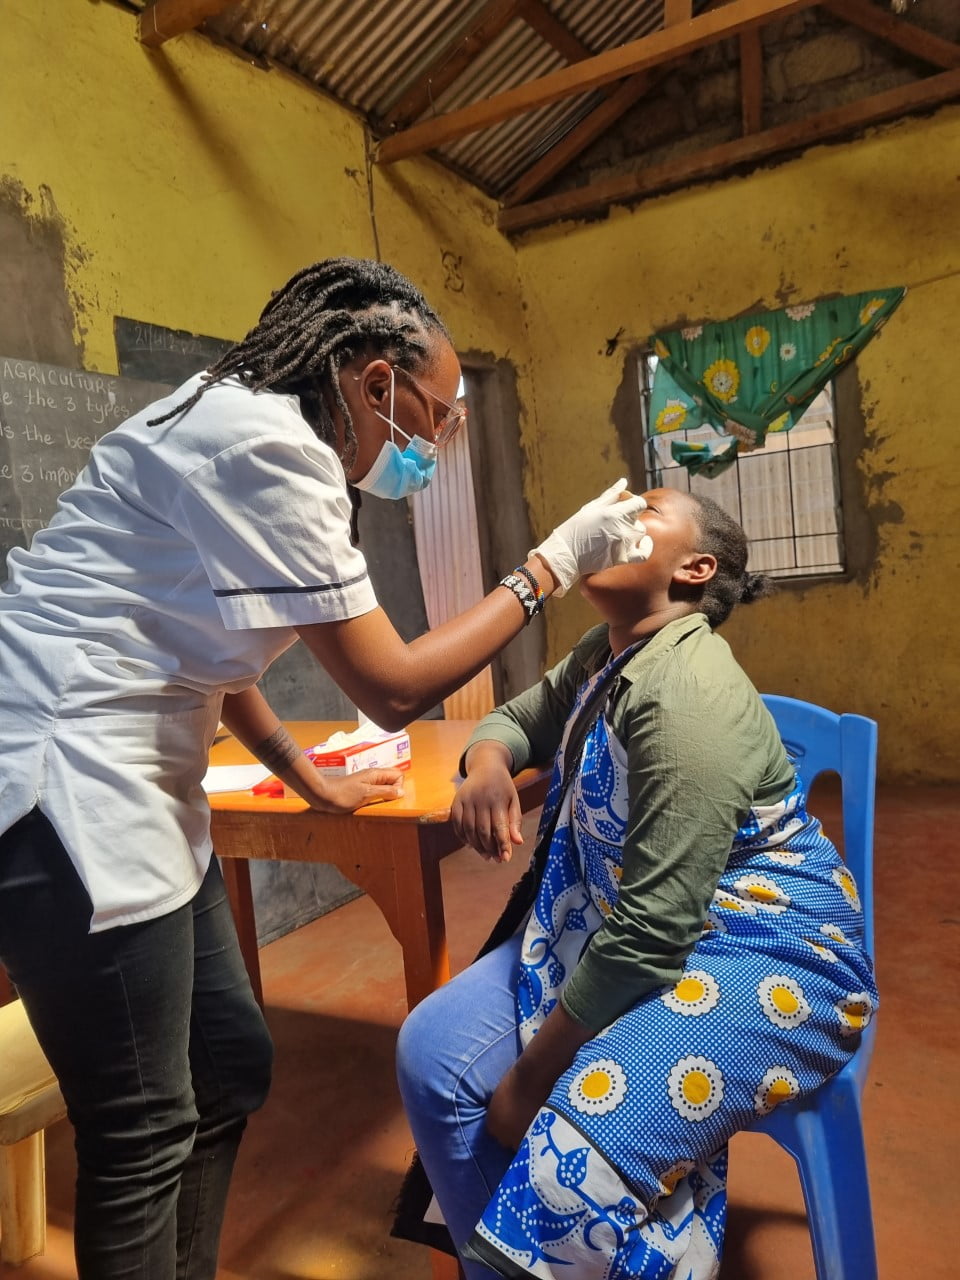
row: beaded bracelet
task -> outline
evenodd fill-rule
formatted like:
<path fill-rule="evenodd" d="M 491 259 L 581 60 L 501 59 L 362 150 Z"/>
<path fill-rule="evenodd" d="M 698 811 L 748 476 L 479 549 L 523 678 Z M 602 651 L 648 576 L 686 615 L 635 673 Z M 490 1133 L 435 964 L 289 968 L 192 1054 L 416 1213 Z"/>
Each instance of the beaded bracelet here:
<path fill-rule="evenodd" d="M 542 597 L 538 599 L 526 581 L 516 573 L 510 573 L 503 578 L 498 585 L 506 588 L 514 594 L 522 605 L 527 615 L 526 622 L 528 623 L 542 610 L 544 601 Z"/>
<path fill-rule="evenodd" d="M 524 565 L 518 565 L 512 572 L 520 575 L 527 581 L 534 592 L 536 598 L 542 610 L 544 600 L 544 594 L 543 589 L 534 574 Z"/>

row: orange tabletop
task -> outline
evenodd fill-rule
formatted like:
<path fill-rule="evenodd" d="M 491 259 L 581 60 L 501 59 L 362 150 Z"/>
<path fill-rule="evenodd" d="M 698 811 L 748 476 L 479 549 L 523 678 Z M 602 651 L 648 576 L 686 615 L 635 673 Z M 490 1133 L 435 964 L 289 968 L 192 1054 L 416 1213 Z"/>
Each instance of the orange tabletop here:
<path fill-rule="evenodd" d="M 214 847 L 221 860 L 245 960 L 257 998 L 263 1000 L 247 859 L 276 859 L 330 863 L 373 898 L 402 949 L 409 1008 L 450 977 L 439 865 L 441 859 L 461 846 L 449 821 L 459 758 L 476 722 L 425 720 L 411 724 L 411 767 L 405 774 L 403 798 L 369 806 L 346 816 L 313 812 L 302 799 L 258 796 L 246 791 L 210 795 Z M 285 726 L 303 748 L 323 742 L 337 730 L 356 728 L 345 721 L 298 721 Z M 543 803 L 550 773 L 542 769 L 527 769 L 516 779 L 523 811 Z M 231 737 L 212 747 L 209 761 L 215 765 L 247 763 L 253 758 Z"/>

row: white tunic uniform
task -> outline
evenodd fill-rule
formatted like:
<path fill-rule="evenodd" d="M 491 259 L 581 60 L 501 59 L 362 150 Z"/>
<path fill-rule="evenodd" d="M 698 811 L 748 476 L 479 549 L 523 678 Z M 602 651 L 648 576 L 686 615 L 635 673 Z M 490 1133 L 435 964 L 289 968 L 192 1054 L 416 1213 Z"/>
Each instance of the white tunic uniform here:
<path fill-rule="evenodd" d="M 209 810 L 201 785 L 224 691 L 237 692 L 255 683 L 273 660 L 296 640 L 295 625 L 344 619 L 371 611 L 377 604 L 363 555 L 349 543 L 350 506 L 341 462 L 301 417 L 297 398 L 249 391 L 234 378 L 211 387 L 190 411 L 156 427 L 146 426 L 194 392 L 200 375 L 102 438 L 47 528 L 36 535 L 29 550 L 15 549 L 8 557 L 9 579 L 0 593 L 0 832 L 37 806 L 54 825 L 91 897 L 93 931 L 157 917 L 189 901 L 201 883 L 210 858 Z"/>

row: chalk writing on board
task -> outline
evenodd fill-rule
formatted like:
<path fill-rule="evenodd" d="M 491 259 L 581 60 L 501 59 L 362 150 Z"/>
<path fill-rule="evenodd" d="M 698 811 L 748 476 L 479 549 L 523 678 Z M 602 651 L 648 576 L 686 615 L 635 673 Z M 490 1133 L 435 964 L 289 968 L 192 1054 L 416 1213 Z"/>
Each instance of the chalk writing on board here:
<path fill-rule="evenodd" d="M 114 331 L 120 371 L 125 376 L 150 380 L 163 380 L 177 386 L 195 373 L 213 364 L 232 344 L 228 340 L 165 327 L 117 315 L 114 320 Z"/>
<path fill-rule="evenodd" d="M 27 546 L 32 535 L 49 521 L 56 509 L 58 496 L 73 483 L 87 462 L 88 453 L 98 438 L 150 403 L 169 392 L 169 386 L 0 356 L 0 573 L 0 579 L 6 576 L 6 553 L 14 546 Z"/>

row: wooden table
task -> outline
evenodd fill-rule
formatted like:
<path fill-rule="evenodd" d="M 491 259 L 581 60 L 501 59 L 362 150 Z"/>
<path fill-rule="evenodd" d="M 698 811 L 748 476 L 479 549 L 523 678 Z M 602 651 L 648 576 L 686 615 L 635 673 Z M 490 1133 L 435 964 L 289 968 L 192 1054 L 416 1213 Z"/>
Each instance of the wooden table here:
<path fill-rule="evenodd" d="M 422 720 L 410 725 L 412 766 L 405 776 L 405 794 L 400 800 L 369 806 L 350 815 L 323 814 L 310 810 L 302 799 L 271 798 L 242 792 L 211 795 L 213 846 L 223 862 L 225 880 L 237 923 L 241 947 L 257 999 L 263 1001 L 248 859 L 264 859 L 330 863 L 369 895 L 379 908 L 402 949 L 409 1009 L 450 977 L 439 865 L 441 859 L 461 847 L 448 818 L 455 790 L 458 760 L 474 726 L 474 721 Z M 335 730 L 356 728 L 347 722 L 299 721 L 285 725 L 301 747 L 308 747 L 327 739 Z M 522 807 L 525 812 L 543 802 L 550 774 L 545 769 L 527 769 L 516 779 Z M 232 738 L 214 746 L 209 761 L 217 765 L 248 763 L 252 757 Z"/>

